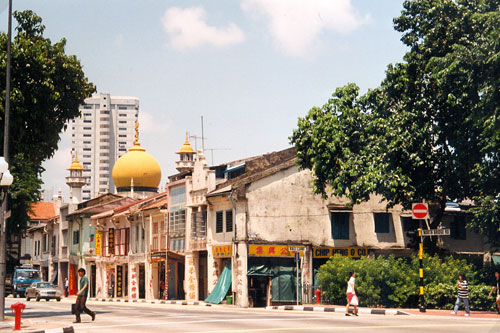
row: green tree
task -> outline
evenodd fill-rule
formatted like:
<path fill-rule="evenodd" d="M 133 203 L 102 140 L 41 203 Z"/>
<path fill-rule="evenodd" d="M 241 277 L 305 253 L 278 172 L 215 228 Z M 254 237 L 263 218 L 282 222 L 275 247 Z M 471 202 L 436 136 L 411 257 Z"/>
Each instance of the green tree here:
<path fill-rule="evenodd" d="M 403 62 L 388 66 L 385 78 L 378 87 L 361 96 L 356 86 L 352 84 L 339 88 L 322 108 L 313 108 L 305 118 L 301 118 L 290 139 L 297 149 L 298 162 L 301 167 L 313 169 L 315 191 L 325 196 L 329 194 L 349 197 L 353 204 L 367 200 L 372 193 L 381 194 L 390 207 L 398 203 L 409 209 L 412 203 L 425 200 L 433 204 L 431 227 L 436 228 L 440 223 L 448 200 L 459 201 L 491 195 L 495 197 L 500 193 L 499 119 L 500 103 L 500 19 L 500 0 L 418 0 L 404 2 L 402 14 L 394 19 L 395 29 L 402 33 L 402 42 L 409 48 Z M 495 243 L 495 234 L 490 236 L 490 242 Z M 479 223 L 477 217 L 471 225 Z M 497 230 L 500 222 L 496 219 Z"/>
<path fill-rule="evenodd" d="M 15 181 L 9 190 L 9 206 L 12 212 L 8 225 L 10 233 L 18 232 L 26 225 L 28 204 L 40 200 L 42 162 L 52 156 L 57 149 L 61 133 L 66 127 L 69 120 L 79 116 L 78 106 L 95 91 L 95 87 L 85 76 L 77 56 L 65 54 L 65 38 L 55 44 L 43 36 L 45 27 L 41 18 L 30 10 L 19 12 L 14 12 L 13 16 L 18 23 L 12 43 L 12 64 L 10 122 L 9 158 L 10 169 Z M 0 108 L 3 118 L 5 102 L 5 86 L 7 35 L 3 32 L 0 36 Z M 3 126 L 0 126 L 0 137 L 3 138 Z"/>

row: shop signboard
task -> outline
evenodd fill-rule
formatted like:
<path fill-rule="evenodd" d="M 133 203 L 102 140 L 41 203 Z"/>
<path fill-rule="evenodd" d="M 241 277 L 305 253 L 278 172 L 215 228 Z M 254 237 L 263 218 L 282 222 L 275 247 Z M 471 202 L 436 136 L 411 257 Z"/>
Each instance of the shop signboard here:
<path fill-rule="evenodd" d="M 249 256 L 272 257 L 289 257 L 294 258 L 294 252 L 289 249 L 292 248 L 300 248 L 298 247 L 290 247 L 287 245 L 269 245 L 249 244 Z M 302 257 L 303 251 L 299 252 Z"/>
<path fill-rule="evenodd" d="M 108 253 L 110 254 L 114 254 L 114 228 L 110 228 L 108 231 Z"/>
<path fill-rule="evenodd" d="M 101 233 L 100 231 L 96 231 L 95 240 L 95 253 L 97 256 L 101 255 L 101 245 L 102 247 L 101 240 Z"/>
<path fill-rule="evenodd" d="M 223 246 L 212 246 L 212 254 L 214 258 L 230 258 L 232 255 L 232 245 L 225 245 Z"/>
<path fill-rule="evenodd" d="M 117 297 L 122 297 L 122 285 L 123 271 L 123 267 L 120 265 L 118 265 L 117 268 Z"/>
<path fill-rule="evenodd" d="M 368 249 L 359 247 L 315 247 L 313 250 L 313 258 L 328 258 L 337 254 L 341 255 L 341 256 L 357 258 L 368 255 Z"/>

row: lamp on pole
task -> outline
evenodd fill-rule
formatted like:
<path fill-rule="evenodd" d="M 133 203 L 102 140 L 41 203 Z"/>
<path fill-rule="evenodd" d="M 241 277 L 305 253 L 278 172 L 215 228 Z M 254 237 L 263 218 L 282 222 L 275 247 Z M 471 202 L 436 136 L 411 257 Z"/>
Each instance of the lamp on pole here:
<path fill-rule="evenodd" d="M 6 243 L 7 239 L 6 234 L 6 217 L 7 199 L 7 195 L 8 187 L 13 183 L 13 177 L 8 169 L 8 164 L 5 159 L 6 158 L 0 156 L 0 182 L 1 196 L 0 219 L 1 222 L 0 239 L 0 309 L 2 312 L 1 317 L 2 321 L 4 320 L 5 298 L 5 286 L 6 264 Z"/>
<path fill-rule="evenodd" d="M 7 188 L 12 184 L 13 178 L 8 170 L 9 150 L 9 130 L 10 108 L 11 64 L 11 39 L 12 33 L 11 29 L 12 11 L 12 0 L 9 0 L 8 9 L 8 30 L 6 76 L 6 94 L 5 103 L 4 126 L 3 156 L 0 161 L 0 171 L 2 175 L 0 183 L 1 191 L 3 195 L 1 200 L 0 219 L 1 226 L 0 233 L 0 312 L 1 310 L 0 318 L 2 322 L 4 320 L 5 298 L 6 257 L 6 243 L 7 239 L 6 234 L 6 220 L 5 216 L 7 207 Z"/>

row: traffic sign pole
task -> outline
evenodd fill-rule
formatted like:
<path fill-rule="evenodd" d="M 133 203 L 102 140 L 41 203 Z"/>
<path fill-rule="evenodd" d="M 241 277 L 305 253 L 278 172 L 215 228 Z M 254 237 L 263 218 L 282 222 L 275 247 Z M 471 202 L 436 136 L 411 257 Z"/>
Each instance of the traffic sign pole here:
<path fill-rule="evenodd" d="M 419 276 L 420 280 L 419 282 L 420 306 L 420 312 L 426 312 L 426 311 L 424 303 L 424 296 L 423 265 L 423 244 L 422 227 L 422 223 L 420 220 L 420 228 L 418 229 L 419 239 Z"/>

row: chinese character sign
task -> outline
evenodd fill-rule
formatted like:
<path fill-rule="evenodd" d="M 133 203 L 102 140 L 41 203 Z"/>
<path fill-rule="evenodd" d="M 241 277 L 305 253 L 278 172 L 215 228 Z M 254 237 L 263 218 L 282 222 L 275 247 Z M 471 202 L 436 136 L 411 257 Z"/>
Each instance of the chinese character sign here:
<path fill-rule="evenodd" d="M 294 253 L 289 251 L 288 245 L 266 245 L 250 244 L 249 247 L 249 255 L 252 256 L 278 257 L 293 257 Z"/>
<path fill-rule="evenodd" d="M 110 228 L 108 232 L 108 250 L 109 254 L 114 254 L 114 228 Z"/>
<path fill-rule="evenodd" d="M 100 231 L 96 231 L 95 252 L 95 254 L 99 256 L 100 254 L 101 256 L 101 245 L 102 247 L 101 240 L 101 233 Z"/>
<path fill-rule="evenodd" d="M 212 249 L 212 253 L 214 258 L 228 258 L 232 256 L 232 245 L 227 245 L 223 246 L 213 246 Z"/>

